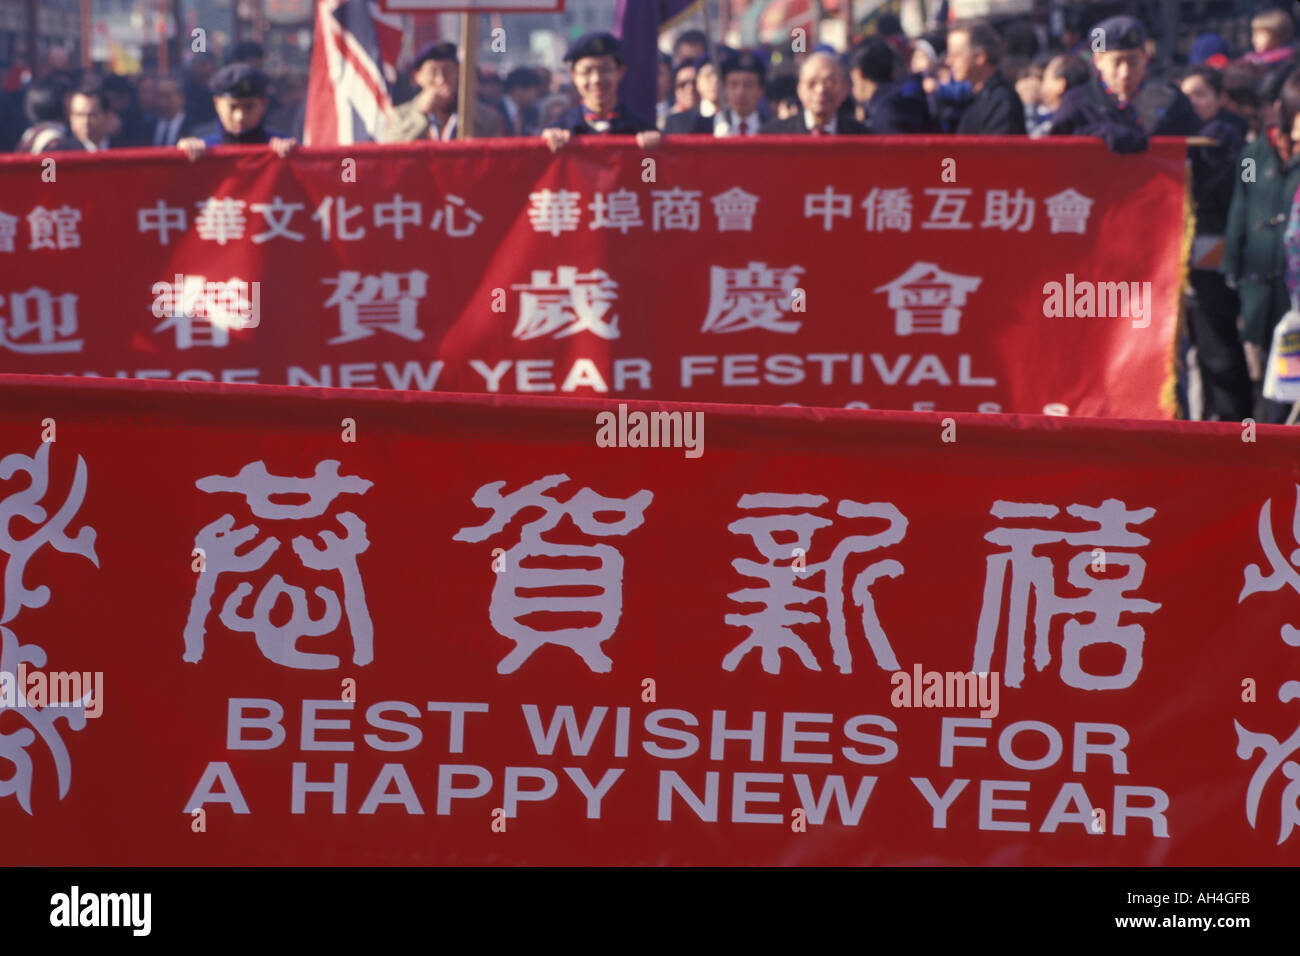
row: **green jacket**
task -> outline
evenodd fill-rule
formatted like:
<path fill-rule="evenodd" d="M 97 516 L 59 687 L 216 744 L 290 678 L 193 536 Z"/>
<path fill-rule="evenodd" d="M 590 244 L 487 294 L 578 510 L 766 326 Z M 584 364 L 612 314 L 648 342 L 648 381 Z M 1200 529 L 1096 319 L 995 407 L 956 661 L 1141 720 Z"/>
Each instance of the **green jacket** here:
<path fill-rule="evenodd" d="M 1300 148 L 1286 168 L 1264 134 L 1243 148 L 1228 216 L 1221 271 L 1235 282 L 1240 299 L 1244 340 L 1254 342 L 1267 351 L 1274 327 L 1291 306 L 1285 279 L 1285 261 L 1283 239 L 1293 200 L 1300 185 Z M 1241 164 L 1248 159 L 1254 163 L 1254 182 L 1242 181 L 1248 168 Z"/>

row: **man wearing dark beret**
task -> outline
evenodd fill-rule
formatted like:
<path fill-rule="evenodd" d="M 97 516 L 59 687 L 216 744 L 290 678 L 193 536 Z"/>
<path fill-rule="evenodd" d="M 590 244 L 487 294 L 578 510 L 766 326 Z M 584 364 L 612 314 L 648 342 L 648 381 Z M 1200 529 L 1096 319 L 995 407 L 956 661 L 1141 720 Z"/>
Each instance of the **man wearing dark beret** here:
<path fill-rule="evenodd" d="M 459 138 L 458 100 L 459 96 L 459 65 L 457 48 L 453 43 L 441 42 L 425 46 L 417 53 L 412 68 L 412 79 L 420 90 L 414 98 L 394 109 L 392 118 L 383 136 L 383 141 L 389 143 L 422 141 L 426 140 L 447 141 Z M 474 110 L 473 133 L 474 137 L 500 137 L 505 135 L 503 116 L 495 107 L 484 104 Z"/>
<path fill-rule="evenodd" d="M 265 128 L 263 124 L 269 106 L 268 79 L 261 71 L 246 63 L 235 63 L 221 69 L 213 77 L 210 83 L 214 107 L 218 117 L 219 129 L 203 138 L 192 136 L 182 138 L 176 144 L 191 161 L 196 160 L 209 147 L 219 145 L 248 144 L 267 144 L 280 157 L 286 157 L 297 145 L 296 140 Z"/>
<path fill-rule="evenodd" d="M 698 132 L 710 132 L 716 137 L 750 136 L 758 132 L 764 121 L 757 109 L 765 88 L 766 68 L 762 59 L 750 52 L 740 52 L 729 55 L 721 65 L 724 107 Z"/>
<path fill-rule="evenodd" d="M 635 134 L 637 144 L 646 149 L 656 147 L 661 141 L 661 134 L 652 124 L 628 111 L 618 99 L 618 87 L 626 71 L 619 41 L 608 33 L 592 33 L 579 38 L 564 57 L 571 65 L 571 78 L 581 100 L 580 105 L 562 115 L 553 127 L 543 130 L 542 139 L 552 151 L 558 151 L 575 136 Z"/>
<path fill-rule="evenodd" d="M 1067 92 L 1051 122 L 1050 134 L 1100 137 L 1114 152 L 1127 153 L 1145 151 L 1149 137 L 1157 135 L 1193 135 L 1199 127 L 1192 105 L 1174 83 L 1145 83 L 1149 57 L 1145 49 L 1146 34 L 1141 23 L 1133 17 L 1120 15 L 1101 21 L 1089 33 L 1094 51 L 1095 74 L 1090 82 Z"/>

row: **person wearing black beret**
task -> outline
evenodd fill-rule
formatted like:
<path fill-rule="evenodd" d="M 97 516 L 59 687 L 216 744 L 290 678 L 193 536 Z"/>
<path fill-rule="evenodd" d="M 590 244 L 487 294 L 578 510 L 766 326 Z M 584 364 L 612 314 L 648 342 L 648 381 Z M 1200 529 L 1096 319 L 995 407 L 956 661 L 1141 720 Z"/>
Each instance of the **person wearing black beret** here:
<path fill-rule="evenodd" d="M 193 162 L 210 146 L 244 144 L 267 144 L 280 157 L 285 157 L 298 145 L 296 140 L 265 128 L 264 121 L 269 105 L 269 80 L 263 72 L 248 64 L 235 63 L 221 69 L 213 76 L 209 86 L 219 123 L 218 130 L 202 138 L 191 136 L 182 138 L 176 145 Z"/>
<path fill-rule="evenodd" d="M 384 132 L 383 141 L 389 143 L 428 141 L 448 142 L 459 138 L 459 63 L 457 46 L 448 42 L 437 42 L 427 45 L 417 52 L 411 68 L 413 81 L 420 90 L 411 100 L 394 107 L 391 121 Z M 480 104 L 473 114 L 473 136 L 477 138 L 493 138 L 505 135 L 505 122 L 502 113 L 492 105 Z"/>
<path fill-rule="evenodd" d="M 618 87 L 626 71 L 619 41 L 608 33 L 591 33 L 579 38 L 564 57 L 571 65 L 571 78 L 581 99 L 580 104 L 561 116 L 553 126 L 542 131 L 542 139 L 552 151 L 558 151 L 575 136 L 635 134 L 638 145 L 644 148 L 653 148 L 659 144 L 662 135 L 652 124 L 628 111 L 618 98 Z"/>
<path fill-rule="evenodd" d="M 1127 153 L 1145 151 L 1149 137 L 1159 135 L 1194 135 L 1200 125 L 1190 102 L 1174 83 L 1146 83 L 1146 73 L 1149 57 L 1145 49 L 1146 33 L 1141 23 L 1131 16 L 1119 15 L 1101 21 L 1090 32 L 1094 47 L 1095 74 L 1090 82 L 1068 91 L 1051 121 L 1050 134 L 1100 137 L 1114 152 Z"/>
<path fill-rule="evenodd" d="M 766 84 L 766 66 L 762 59 L 750 52 L 737 52 L 725 57 L 721 66 L 723 106 L 702 132 L 710 132 L 717 138 L 755 135 L 764 122 L 758 108 Z"/>

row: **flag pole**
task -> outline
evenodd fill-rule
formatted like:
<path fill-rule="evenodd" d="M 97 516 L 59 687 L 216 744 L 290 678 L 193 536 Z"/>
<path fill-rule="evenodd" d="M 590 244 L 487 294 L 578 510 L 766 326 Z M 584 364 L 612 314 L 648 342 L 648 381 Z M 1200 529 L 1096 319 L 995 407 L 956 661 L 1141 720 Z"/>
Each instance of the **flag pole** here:
<path fill-rule="evenodd" d="M 466 11 L 461 16 L 462 51 L 458 101 L 457 135 L 459 140 L 467 140 L 472 137 L 477 71 L 477 14 Z"/>

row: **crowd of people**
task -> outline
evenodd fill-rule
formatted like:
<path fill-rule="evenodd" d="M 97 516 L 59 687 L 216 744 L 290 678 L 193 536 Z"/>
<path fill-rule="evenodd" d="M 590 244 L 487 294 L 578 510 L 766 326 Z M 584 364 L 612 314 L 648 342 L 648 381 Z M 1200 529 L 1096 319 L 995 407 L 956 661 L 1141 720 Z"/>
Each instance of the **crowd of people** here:
<path fill-rule="evenodd" d="M 1143 151 L 1152 135 L 1194 136 L 1189 145 L 1196 218 L 1180 356 L 1193 355 L 1194 403 L 1181 376 L 1183 411 L 1210 420 L 1286 421 L 1292 406 L 1262 398 L 1260 386 L 1275 326 L 1300 298 L 1300 89 L 1292 13 L 1280 8 L 1263 11 L 1251 20 L 1251 50 L 1234 52 L 1218 34 L 1201 34 L 1185 64 L 1158 70 L 1145 26 L 1132 16 L 1113 16 L 1091 25 L 1072 17 L 1058 38 L 1023 23 L 958 22 L 940 32 L 910 39 L 887 17 L 843 54 L 825 46 L 775 57 L 770 47 L 744 51 L 712 46 L 701 31 L 685 30 L 659 62 L 655 115 L 638 117 L 619 96 L 626 69 L 619 41 L 607 33 L 590 33 L 570 45 L 567 73 L 528 66 L 479 70 L 472 136 L 538 137 L 556 151 L 577 135 L 632 134 L 647 149 L 675 135 L 1000 135 L 1097 137 L 1118 154 Z M 0 102 L 0 145 L 20 152 L 93 151 L 132 146 L 176 147 L 195 160 L 211 145 L 261 142 L 285 156 L 302 138 L 306 77 L 265 74 L 258 44 L 238 44 L 221 69 L 211 54 L 196 54 L 182 76 L 79 76 L 63 63 Z M 459 50 L 443 41 L 421 48 L 395 85 L 384 140 L 399 142 L 458 139 Z"/>

